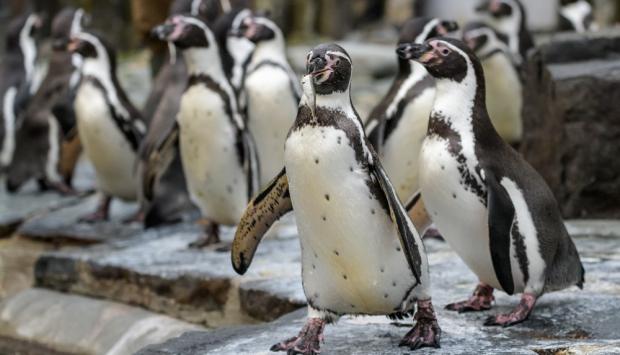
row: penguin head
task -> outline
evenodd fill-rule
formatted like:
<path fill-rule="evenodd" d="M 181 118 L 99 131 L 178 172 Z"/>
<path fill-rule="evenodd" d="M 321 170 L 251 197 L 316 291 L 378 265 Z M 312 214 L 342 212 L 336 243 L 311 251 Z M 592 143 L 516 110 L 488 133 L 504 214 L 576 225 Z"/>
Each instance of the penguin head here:
<path fill-rule="evenodd" d="M 437 37 L 448 36 L 458 31 L 459 27 L 455 21 L 442 20 L 438 18 L 419 17 L 410 20 L 405 23 L 401 29 L 398 44 L 399 45 L 406 43 L 416 43 L 420 44 L 431 38 Z M 411 65 L 412 61 L 405 59 L 399 58 L 399 71 L 406 74 L 412 71 Z"/>
<path fill-rule="evenodd" d="M 43 17 L 37 14 L 31 14 L 19 17 L 11 21 L 8 27 L 6 41 L 6 46 L 7 52 L 18 50 L 23 52 L 25 50 L 26 42 L 34 43 L 36 36 L 43 26 Z"/>
<path fill-rule="evenodd" d="M 352 60 L 346 51 L 340 46 L 336 44 L 321 44 L 310 51 L 307 57 L 306 69 L 307 74 L 311 76 L 315 91 L 317 95 L 329 95 L 333 93 L 344 92 L 349 89 L 352 70 Z"/>
<path fill-rule="evenodd" d="M 263 42 L 277 40 L 281 41 L 283 44 L 283 34 L 279 27 L 272 21 L 266 17 L 258 16 L 244 16 L 235 28 L 234 26 L 230 32 L 230 36 L 243 37 L 256 44 Z"/>
<path fill-rule="evenodd" d="M 84 61 L 84 65 L 82 69 L 86 74 L 95 76 L 106 75 L 109 73 L 115 73 L 116 67 L 116 52 L 111 44 L 101 35 L 91 32 L 82 32 L 72 35 L 69 43 L 67 49 L 72 53 L 80 55 Z"/>
<path fill-rule="evenodd" d="M 468 45 L 470 49 L 474 51 L 477 56 L 482 59 L 492 55 L 493 53 L 500 52 L 510 53 L 507 44 L 508 40 L 505 35 L 499 33 L 487 24 L 480 22 L 473 22 L 466 25 L 463 29 L 463 41 Z"/>
<path fill-rule="evenodd" d="M 174 15 L 168 19 L 165 23 L 154 28 L 152 32 L 155 36 L 161 40 L 173 43 L 182 50 L 192 48 L 207 48 L 216 46 L 214 35 L 204 21 L 197 17 L 185 15 Z"/>
<path fill-rule="evenodd" d="M 517 34 L 525 24 L 525 20 L 526 16 L 525 9 L 520 0 L 483 0 L 476 8 L 477 12 L 487 16 L 492 23 L 498 30 L 507 34 Z"/>
<path fill-rule="evenodd" d="M 482 73 L 482 68 L 478 59 L 470 48 L 460 40 L 447 38 L 437 38 L 428 40 L 422 44 L 404 44 L 399 47 L 399 55 L 403 58 L 414 60 L 425 66 L 428 72 L 438 80 L 445 79 L 452 81 L 461 82 L 468 74 L 470 67 L 476 72 L 476 76 Z"/>
<path fill-rule="evenodd" d="M 82 31 L 83 27 L 87 25 L 90 21 L 90 17 L 83 9 L 79 8 L 66 7 L 54 17 L 51 27 L 52 47 L 54 50 L 65 51 L 71 37 Z"/>
<path fill-rule="evenodd" d="M 224 12 L 224 10 L 220 0 L 176 0 L 172 2 L 170 9 L 170 15 L 176 15 L 189 14 L 200 18 L 210 25 L 214 23 Z"/>

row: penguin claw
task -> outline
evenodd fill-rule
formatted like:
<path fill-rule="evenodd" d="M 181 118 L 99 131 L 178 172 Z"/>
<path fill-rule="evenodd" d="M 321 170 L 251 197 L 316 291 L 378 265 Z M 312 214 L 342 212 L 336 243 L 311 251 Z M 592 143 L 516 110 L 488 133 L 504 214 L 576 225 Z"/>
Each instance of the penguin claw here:
<path fill-rule="evenodd" d="M 500 314 L 493 316 L 488 317 L 484 323 L 485 326 L 501 326 L 506 327 L 514 325 L 522 322 L 526 320 L 529 316 L 536 302 L 537 296 L 532 294 L 524 293 L 519 304 L 512 312 L 505 314 Z"/>
<path fill-rule="evenodd" d="M 483 311 L 491 309 L 494 300 L 493 291 L 493 287 L 483 284 L 479 284 L 476 288 L 472 296 L 468 300 L 459 302 L 452 303 L 445 306 L 445 310 L 456 311 L 460 313 L 471 312 Z"/>
<path fill-rule="evenodd" d="M 318 318 L 313 318 L 308 320 L 300 332 L 298 336 L 290 338 L 282 342 L 275 344 L 269 350 L 273 352 L 285 351 L 290 355 L 294 354 L 309 355 L 315 355 L 320 353 L 320 344 L 322 340 L 322 334 L 326 321 Z"/>
<path fill-rule="evenodd" d="M 418 309 L 414 317 L 417 321 L 415 325 L 404 337 L 399 344 L 400 347 L 408 347 L 412 350 L 416 350 L 425 347 L 440 348 L 441 329 L 438 324 L 434 310 L 430 299 L 428 300 L 418 301 Z"/>

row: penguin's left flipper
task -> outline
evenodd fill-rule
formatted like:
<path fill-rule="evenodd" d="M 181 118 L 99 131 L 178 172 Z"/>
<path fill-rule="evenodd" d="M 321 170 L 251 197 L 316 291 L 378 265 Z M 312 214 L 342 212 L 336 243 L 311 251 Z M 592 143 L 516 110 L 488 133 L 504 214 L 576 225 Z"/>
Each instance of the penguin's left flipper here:
<path fill-rule="evenodd" d="M 373 150 L 373 163 L 369 164 L 369 169 L 378 181 L 382 191 L 386 198 L 390 212 L 391 219 L 397 228 L 401 244 L 405 253 L 406 258 L 411 269 L 418 283 L 420 283 L 422 274 L 421 265 L 421 257 L 414 233 L 417 233 L 414 226 L 387 176 L 376 155 Z"/>
<path fill-rule="evenodd" d="M 248 201 L 258 192 L 260 183 L 259 180 L 260 175 L 258 154 L 255 141 L 252 135 L 247 129 L 243 129 L 238 127 L 244 152 L 243 153 L 243 165 L 247 178 Z"/>
<path fill-rule="evenodd" d="M 238 225 L 232 247 L 231 256 L 233 267 L 237 273 L 242 274 L 246 272 L 250 265 L 257 247 L 264 235 L 275 222 L 281 217 L 293 209 L 289 190 L 288 179 L 284 168 L 270 183 L 267 187 L 258 194 L 248 205 Z"/>
<path fill-rule="evenodd" d="M 484 174 L 487 190 L 487 200 L 490 249 L 492 261 L 496 276 L 500 284 L 505 292 L 511 296 L 514 292 L 514 285 L 512 276 L 510 250 L 511 240 L 511 232 L 515 215 L 515 209 L 508 193 L 498 180 L 493 172 L 485 169 Z"/>
<path fill-rule="evenodd" d="M 139 166 L 140 187 L 141 197 L 147 201 L 152 201 L 155 196 L 155 186 L 160 177 L 164 174 L 174 159 L 179 137 L 179 126 L 175 123 L 168 132 L 167 136 L 156 145 L 150 143 L 148 139 L 143 141 L 141 148 Z"/>

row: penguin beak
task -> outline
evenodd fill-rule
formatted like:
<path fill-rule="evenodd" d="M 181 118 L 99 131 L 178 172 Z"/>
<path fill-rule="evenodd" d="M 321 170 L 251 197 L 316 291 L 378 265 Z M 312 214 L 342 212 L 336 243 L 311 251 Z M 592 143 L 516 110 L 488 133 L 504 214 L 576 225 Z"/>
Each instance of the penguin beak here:
<path fill-rule="evenodd" d="M 52 49 L 56 51 L 64 51 L 68 49 L 68 46 L 70 42 L 68 38 L 64 37 L 60 37 L 62 38 L 57 38 L 53 40 L 52 45 Z"/>
<path fill-rule="evenodd" d="M 172 23 L 165 23 L 155 27 L 151 30 L 151 36 L 162 41 L 173 41 L 172 36 L 175 32 L 177 25 L 176 25 Z"/>
<path fill-rule="evenodd" d="M 398 46 L 397 51 L 398 56 L 403 59 L 410 60 L 414 60 L 422 64 L 427 64 L 434 60 L 438 58 L 434 52 L 434 48 L 430 44 L 426 43 L 422 44 L 410 43 L 405 43 Z"/>
<path fill-rule="evenodd" d="M 327 59 L 319 56 L 310 60 L 307 65 L 307 73 L 313 77 L 315 84 L 322 84 L 330 78 L 334 72 L 334 67 L 333 69 L 334 61 Z"/>

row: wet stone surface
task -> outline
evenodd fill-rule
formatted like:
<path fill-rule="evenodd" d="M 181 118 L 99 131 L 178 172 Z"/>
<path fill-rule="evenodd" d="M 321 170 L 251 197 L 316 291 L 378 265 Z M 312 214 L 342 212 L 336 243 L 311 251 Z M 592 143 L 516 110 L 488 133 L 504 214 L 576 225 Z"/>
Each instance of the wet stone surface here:
<path fill-rule="evenodd" d="M 490 311 L 475 313 L 459 314 L 442 309 L 448 303 L 463 299 L 469 295 L 475 286 L 475 277 L 444 243 L 433 240 L 427 241 L 433 286 L 433 298 L 443 332 L 441 344 L 442 348 L 436 350 L 426 349 L 417 353 L 457 354 L 470 353 L 508 353 L 512 354 L 555 353 L 560 349 L 597 354 L 606 354 L 620 351 L 620 267 L 620 239 L 615 237 L 592 237 L 576 237 L 586 271 L 586 283 L 583 291 L 573 287 L 566 290 L 545 295 L 541 298 L 529 320 L 522 324 L 509 328 L 483 327 L 483 321 L 490 315 L 511 310 L 518 303 L 518 297 L 513 297 L 497 292 L 495 307 Z M 219 353 L 217 354 L 267 354 L 271 345 L 298 333 L 303 324 L 306 311 L 301 309 L 274 322 L 260 325 L 224 328 L 207 332 L 190 332 L 162 344 L 150 346 L 138 353 L 144 355 Z M 398 349 L 398 343 L 411 327 L 411 319 L 400 321 L 397 326 L 385 317 L 343 317 L 338 323 L 327 327 L 322 354 L 355 354 L 376 353 L 389 354 L 412 353 L 406 349 Z"/>
<path fill-rule="evenodd" d="M 49 213 L 32 218 L 21 225 L 17 231 L 20 235 L 35 239 L 46 241 L 67 241 L 86 244 L 103 242 L 113 239 L 127 239 L 140 232 L 142 228 L 138 223 L 122 223 L 126 219 L 131 218 L 137 211 L 136 203 L 130 203 L 114 200 L 111 207 L 109 221 L 93 223 L 78 223 L 79 219 L 85 215 L 93 212 L 96 208 L 100 196 L 94 195 L 83 199 L 78 203 L 68 207 L 59 209 Z"/>
<path fill-rule="evenodd" d="M 127 240 L 117 239 L 94 247 L 44 253 L 39 259 L 35 267 L 35 279 L 38 286 L 69 292 L 101 297 L 137 305 L 185 320 L 210 326 L 219 326 L 220 322 L 237 324 L 252 322 L 252 318 L 263 320 L 272 320 L 303 305 L 304 300 L 299 279 L 299 246 L 296 238 L 291 238 L 290 228 L 279 228 L 278 239 L 267 238 L 260 246 L 250 271 L 242 277 L 232 270 L 229 251 L 218 251 L 223 245 L 205 249 L 192 249 L 187 247 L 201 235 L 200 227 L 193 225 L 178 225 L 142 232 Z M 297 277 L 296 281 L 282 282 L 279 288 L 275 283 L 267 285 L 268 281 L 288 279 Z M 228 229 L 223 232 L 223 239 L 229 243 L 232 239 L 232 230 Z M 251 309 L 247 314 L 243 309 Z"/>

